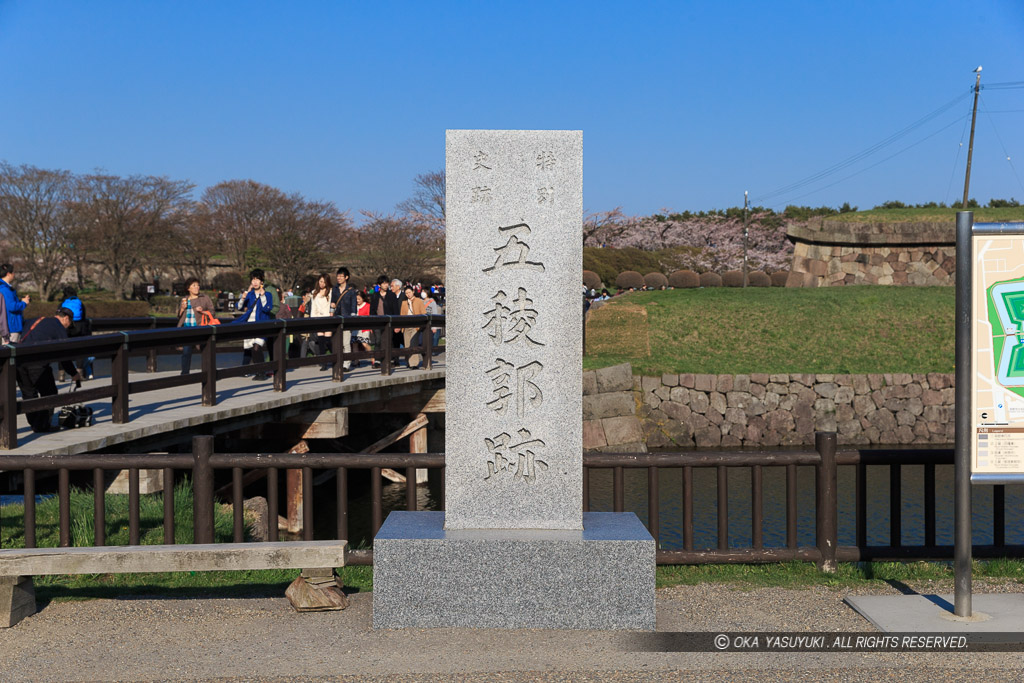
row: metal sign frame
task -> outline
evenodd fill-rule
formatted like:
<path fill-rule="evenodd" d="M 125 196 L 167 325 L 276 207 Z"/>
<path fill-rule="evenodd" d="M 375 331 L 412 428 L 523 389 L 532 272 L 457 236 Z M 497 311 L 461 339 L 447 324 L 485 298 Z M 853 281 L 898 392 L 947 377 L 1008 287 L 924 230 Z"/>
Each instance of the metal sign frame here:
<path fill-rule="evenodd" d="M 956 214 L 955 405 L 954 545 L 954 566 L 955 580 L 954 613 L 961 617 L 971 617 L 972 510 L 971 506 L 972 484 L 1003 484 L 1024 483 L 1024 473 L 973 473 L 973 448 L 977 440 L 974 402 L 977 377 L 974 371 L 974 280 L 974 236 L 1024 236 L 1024 223 L 974 223 L 972 211 L 961 211 Z"/>

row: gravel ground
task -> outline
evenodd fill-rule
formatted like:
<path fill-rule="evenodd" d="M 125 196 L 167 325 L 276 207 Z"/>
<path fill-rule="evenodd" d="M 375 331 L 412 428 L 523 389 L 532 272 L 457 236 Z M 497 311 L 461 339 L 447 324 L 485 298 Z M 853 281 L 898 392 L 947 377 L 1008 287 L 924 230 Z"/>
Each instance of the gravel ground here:
<path fill-rule="evenodd" d="M 473 681 L 596 681 L 705 680 L 712 675 L 735 681 L 798 680 L 848 681 L 853 680 L 1002 681 L 1022 679 L 1021 653 L 649 653 L 627 652 L 623 634 L 599 631 L 497 630 L 446 629 L 375 631 L 371 628 L 371 594 L 357 594 L 344 612 L 297 614 L 283 598 L 208 599 L 125 599 L 51 603 L 15 628 L 0 630 L 0 681 L 161 680 L 315 680 L 404 681 L 446 680 Z M 899 588 L 885 585 L 859 588 L 743 588 L 719 583 L 658 590 L 658 631 L 874 631 L 874 627 L 841 601 L 846 594 L 900 594 Z M 1021 582 L 975 580 L 974 592 L 1024 593 Z M 951 583 L 925 582 L 908 586 L 922 593 L 953 592 Z"/>

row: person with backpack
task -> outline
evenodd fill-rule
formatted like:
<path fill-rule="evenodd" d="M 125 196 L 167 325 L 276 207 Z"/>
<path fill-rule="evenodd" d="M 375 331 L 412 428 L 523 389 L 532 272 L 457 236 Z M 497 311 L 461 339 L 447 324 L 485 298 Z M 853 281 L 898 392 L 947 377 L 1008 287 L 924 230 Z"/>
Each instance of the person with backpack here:
<path fill-rule="evenodd" d="M 72 323 L 67 332 L 69 338 L 91 336 L 91 322 L 87 316 L 85 304 L 78 296 L 76 289 L 69 285 L 63 288 L 63 300 L 59 306 L 72 311 L 74 317 Z M 95 360 L 94 355 L 85 358 L 81 364 L 82 375 L 86 379 L 93 379 L 93 364 Z M 62 369 L 59 374 L 59 380 L 64 381 L 64 373 Z"/>
<path fill-rule="evenodd" d="M 201 293 L 199 279 L 191 276 L 185 283 L 187 294 L 179 302 L 177 327 L 189 328 L 199 326 L 203 324 L 204 313 L 211 315 L 214 310 L 214 304 L 207 295 Z M 182 348 L 181 365 L 181 375 L 187 375 L 190 371 L 191 359 L 194 349 L 194 344 L 184 344 Z"/>
<path fill-rule="evenodd" d="M 39 397 L 54 396 L 58 394 L 52 368 L 49 362 L 34 362 L 32 363 L 19 363 L 16 367 L 16 378 L 24 400 Z M 59 341 L 68 339 L 67 329 L 72 325 L 73 311 L 62 307 L 51 317 L 39 318 L 30 325 L 21 337 L 20 345 L 32 345 L 50 341 Z M 53 408 L 26 412 L 26 417 L 33 431 L 39 433 L 58 431 L 59 427 L 52 425 Z M 70 360 L 60 362 L 63 369 L 74 380 L 80 382 L 83 377 Z"/>

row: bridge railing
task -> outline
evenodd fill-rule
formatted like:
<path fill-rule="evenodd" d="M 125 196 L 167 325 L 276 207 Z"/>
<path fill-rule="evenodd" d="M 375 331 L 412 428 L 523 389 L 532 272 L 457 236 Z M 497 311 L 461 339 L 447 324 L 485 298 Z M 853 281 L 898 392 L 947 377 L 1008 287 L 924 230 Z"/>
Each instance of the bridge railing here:
<path fill-rule="evenodd" d="M 902 451 L 889 449 L 837 451 L 835 433 L 818 433 L 814 450 L 802 452 L 689 452 L 650 454 L 584 453 L 583 511 L 591 507 L 591 476 L 597 469 L 613 470 L 613 511 L 625 511 L 625 469 L 647 469 L 647 526 L 656 542 L 658 564 L 737 563 L 812 561 L 829 571 L 840 561 L 952 559 L 953 545 L 936 545 L 935 468 L 952 466 L 952 449 Z M 442 453 L 404 454 L 214 454 L 212 437 L 195 437 L 191 454 L 84 455 L 62 456 L 9 456 L 4 459 L 5 470 L 21 470 L 24 482 L 24 547 L 33 548 L 36 543 L 36 472 L 58 471 L 59 546 L 71 545 L 70 472 L 92 472 L 95 546 L 104 546 L 106 525 L 104 484 L 106 471 L 129 469 L 129 544 L 140 544 L 139 469 L 163 469 L 164 543 L 174 544 L 174 474 L 181 470 L 190 471 L 194 498 L 193 530 L 196 543 L 214 542 L 215 481 L 226 481 L 225 470 L 231 471 L 230 498 L 233 514 L 233 542 L 245 542 L 244 489 L 255 486 L 253 473 L 264 475 L 268 510 L 266 535 L 269 540 L 278 541 L 279 473 L 284 468 L 302 470 L 302 540 L 314 540 L 314 472 L 334 470 L 336 484 L 331 496 L 335 514 L 331 530 L 318 529 L 340 540 L 350 540 L 349 474 L 351 470 L 370 470 L 370 538 L 376 536 L 385 514 L 381 467 L 406 470 L 405 510 L 417 510 L 415 469 L 442 469 L 446 461 Z M 696 548 L 694 534 L 695 509 L 694 472 L 707 467 L 717 472 L 717 547 Z M 659 473 L 667 469 L 681 470 L 683 549 L 664 549 L 661 539 Z M 868 495 L 866 471 L 868 467 L 889 468 L 889 543 L 868 546 Z M 923 544 L 905 544 L 902 539 L 902 512 L 907 492 L 900 483 L 904 467 L 919 465 L 925 468 Z M 785 546 L 769 548 L 764 542 L 765 527 L 763 473 L 768 467 L 785 469 Z M 750 545 L 738 548 L 729 539 L 730 522 L 746 512 L 729 503 L 729 471 L 750 469 Z M 993 543 L 973 546 L 975 558 L 1024 557 L 1024 546 L 1005 543 L 1006 504 L 1003 486 L 994 486 L 992 495 Z M 799 545 L 798 530 L 797 467 L 812 466 L 815 474 L 814 545 Z M 853 520 L 842 518 L 837 479 L 838 467 L 857 468 Z M 839 521 L 856 525 L 855 545 L 839 545 Z M 372 550 L 353 550 L 350 563 L 372 564 Z M 439 507 L 444 508 L 443 483 Z"/>
<path fill-rule="evenodd" d="M 284 392 L 287 386 L 287 369 L 333 362 L 332 380 L 336 382 L 344 381 L 343 363 L 367 359 L 380 361 L 380 374 L 391 375 L 399 359 L 421 354 L 423 367 L 431 369 L 434 349 L 431 327 L 444 327 L 444 316 L 421 315 L 417 316 L 373 316 L 312 318 L 167 329 L 162 319 L 98 319 L 93 322 L 93 329 L 124 328 L 146 325 L 143 329 L 122 329 L 118 332 L 37 344 L 0 346 L 0 449 L 14 449 L 17 445 L 17 415 L 110 398 L 113 423 L 121 424 L 130 421 L 130 395 L 197 383 L 203 406 L 217 405 L 217 380 L 253 373 L 273 373 L 273 391 Z M 111 359 L 111 376 L 109 385 L 56 395 L 17 400 L 17 368 L 21 365 L 73 361 L 90 357 Z M 154 370 L 157 353 L 178 353 L 183 345 L 197 346 L 201 360 L 200 370 L 194 373 L 144 380 L 130 380 L 128 361 L 130 356 L 143 355 L 151 359 L 149 368 Z M 217 352 L 228 346 L 237 349 L 244 339 L 265 338 L 273 361 L 222 368 L 217 367 Z M 285 341 L 290 335 L 319 333 L 332 333 L 332 354 L 306 358 L 288 358 Z M 380 346 L 372 351 L 344 351 L 342 332 L 351 331 L 355 348 L 355 331 L 380 330 Z M 394 329 L 418 328 L 422 340 L 419 346 L 396 349 L 391 341 Z"/>

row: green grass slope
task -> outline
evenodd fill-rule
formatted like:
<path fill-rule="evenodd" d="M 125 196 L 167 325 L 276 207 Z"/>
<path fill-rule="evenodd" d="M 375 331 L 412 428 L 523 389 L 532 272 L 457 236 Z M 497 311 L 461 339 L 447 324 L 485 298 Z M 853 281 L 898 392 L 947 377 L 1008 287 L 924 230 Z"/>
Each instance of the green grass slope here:
<path fill-rule="evenodd" d="M 648 376 L 684 372 L 730 374 L 758 372 L 775 373 L 805 372 L 824 373 L 945 372 L 953 371 L 955 289 L 865 286 L 809 289 L 762 288 L 716 288 L 642 292 L 615 299 L 592 313 L 587 330 L 587 353 L 583 363 L 586 370 L 630 361 L 634 373 Z"/>

